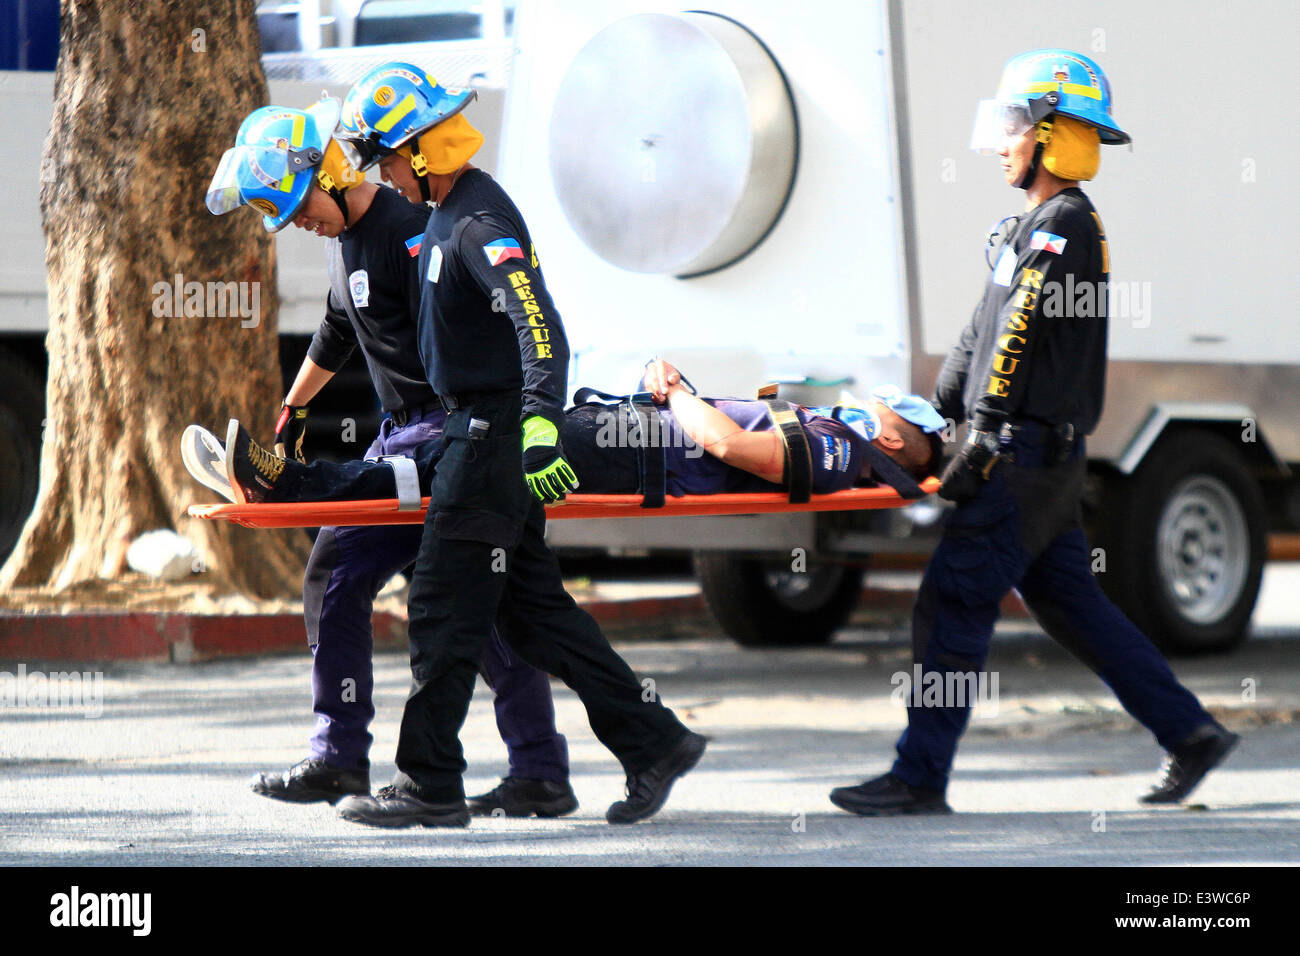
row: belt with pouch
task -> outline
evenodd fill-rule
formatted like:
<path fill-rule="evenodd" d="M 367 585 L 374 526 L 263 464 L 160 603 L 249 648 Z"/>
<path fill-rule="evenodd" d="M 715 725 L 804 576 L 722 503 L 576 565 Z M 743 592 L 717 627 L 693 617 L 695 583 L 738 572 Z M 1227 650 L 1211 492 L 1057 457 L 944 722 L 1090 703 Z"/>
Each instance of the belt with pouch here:
<path fill-rule="evenodd" d="M 1081 446 L 1082 436 L 1078 435 L 1072 423 L 1052 424 L 1030 419 L 1018 419 L 1004 423 L 1000 432 L 1001 437 L 1018 445 L 1021 450 L 1014 452 L 1012 460 L 1019 464 L 1027 466 L 1056 466 L 1070 461 Z"/>
<path fill-rule="evenodd" d="M 391 419 L 395 427 L 404 427 L 413 420 L 422 418 L 429 413 L 441 410 L 441 406 L 437 401 L 433 402 L 394 410 L 389 413 Z"/>
<path fill-rule="evenodd" d="M 443 409 L 450 413 L 481 401 L 519 393 L 520 389 L 498 389 L 494 390 L 482 390 L 443 394 L 437 395 Z"/>

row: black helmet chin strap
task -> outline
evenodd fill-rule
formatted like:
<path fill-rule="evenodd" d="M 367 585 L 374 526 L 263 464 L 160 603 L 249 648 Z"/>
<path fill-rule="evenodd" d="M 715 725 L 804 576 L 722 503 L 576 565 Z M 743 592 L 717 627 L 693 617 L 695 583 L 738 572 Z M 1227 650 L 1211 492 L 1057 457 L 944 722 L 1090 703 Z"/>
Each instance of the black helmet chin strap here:
<path fill-rule="evenodd" d="M 1045 147 L 1050 141 L 1054 119 L 1053 113 L 1060 100 L 1059 94 L 1053 90 L 1030 102 L 1030 116 L 1035 125 L 1036 147 L 1031 161 L 1024 175 L 1016 186 L 1026 191 L 1032 186 L 1038 172 Z"/>
<path fill-rule="evenodd" d="M 427 178 L 430 172 L 427 161 L 423 155 L 419 143 L 419 136 L 410 141 L 410 166 L 415 177 L 424 203 L 432 202 L 432 194 Z"/>
<path fill-rule="evenodd" d="M 331 175 L 320 170 L 317 174 L 317 182 L 336 203 L 342 214 L 346 229 L 350 227 L 350 216 L 346 201 L 345 191 L 338 187 Z"/>
<path fill-rule="evenodd" d="M 1035 131 L 1036 145 L 1032 159 L 1024 175 L 1016 185 L 1024 191 L 1030 189 L 1035 181 L 1046 145 L 1050 142 L 1053 123 L 1053 119 L 1050 116 L 1037 124 Z"/>
<path fill-rule="evenodd" d="M 350 217 L 345 193 L 337 190 L 332 190 L 329 194 L 335 201 L 340 210 L 344 220 L 345 225 L 345 229 L 350 228 Z"/>

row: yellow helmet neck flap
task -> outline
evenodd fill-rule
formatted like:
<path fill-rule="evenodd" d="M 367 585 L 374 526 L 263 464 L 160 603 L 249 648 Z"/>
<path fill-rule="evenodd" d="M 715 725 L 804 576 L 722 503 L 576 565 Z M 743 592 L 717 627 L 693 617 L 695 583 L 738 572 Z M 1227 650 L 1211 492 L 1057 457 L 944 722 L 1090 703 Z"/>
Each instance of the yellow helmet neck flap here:
<path fill-rule="evenodd" d="M 452 173 L 461 168 L 478 150 L 484 141 L 483 135 L 473 127 L 463 113 L 458 113 L 427 130 L 411 142 L 397 149 L 397 153 L 407 157 L 419 184 L 425 201 L 429 201 L 428 188 L 425 177 L 429 175 L 440 175 Z"/>
<path fill-rule="evenodd" d="M 1100 136 L 1096 128 L 1071 117 L 1057 114 L 1041 157 L 1042 166 L 1060 179 L 1071 181 L 1084 181 L 1092 179 L 1096 175 L 1100 161 Z"/>

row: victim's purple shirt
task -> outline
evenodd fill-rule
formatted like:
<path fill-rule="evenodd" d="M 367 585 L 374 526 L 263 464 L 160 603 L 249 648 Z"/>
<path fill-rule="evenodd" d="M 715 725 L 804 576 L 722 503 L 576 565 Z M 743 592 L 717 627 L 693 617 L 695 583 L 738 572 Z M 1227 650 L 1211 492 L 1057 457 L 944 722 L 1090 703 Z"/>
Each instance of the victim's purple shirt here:
<path fill-rule="evenodd" d="M 750 492 L 774 492 L 783 490 L 781 486 L 725 464 L 688 440 L 669 408 L 659 407 L 659 413 L 664 432 L 666 479 L 666 493 L 671 496 Z M 863 463 L 863 440 L 846 425 L 836 420 L 812 414 L 800 405 L 794 408 L 808 438 L 813 468 L 813 493 L 824 494 L 853 487 L 857 482 Z M 773 425 L 762 401 L 731 399 L 704 399 L 746 431 L 770 431 Z"/>

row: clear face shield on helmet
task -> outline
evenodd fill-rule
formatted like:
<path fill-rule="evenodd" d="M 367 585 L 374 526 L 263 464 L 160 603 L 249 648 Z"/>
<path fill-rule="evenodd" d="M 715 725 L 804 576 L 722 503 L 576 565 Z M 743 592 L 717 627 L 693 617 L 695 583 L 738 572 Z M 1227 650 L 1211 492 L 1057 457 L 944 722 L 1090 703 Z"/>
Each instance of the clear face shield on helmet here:
<path fill-rule="evenodd" d="M 332 132 L 333 138 L 339 145 L 347 162 L 360 172 L 370 168 L 390 152 L 379 145 L 377 135 L 366 127 L 361 118 L 361 111 L 365 97 L 360 89 L 353 87 L 341 104 L 337 124 Z"/>
<path fill-rule="evenodd" d="M 357 132 L 340 124 L 334 132 L 334 139 L 338 144 L 347 162 L 359 172 L 363 172 L 373 166 L 389 152 L 370 139 L 361 138 Z"/>
<path fill-rule="evenodd" d="M 968 148 L 982 154 L 996 153 L 1006 142 L 1015 140 L 1034 126 L 1028 103 L 991 99 L 979 101 Z"/>
<path fill-rule="evenodd" d="M 979 102 L 969 144 L 971 150 L 984 154 L 997 153 L 1004 144 L 1017 139 L 1051 113 L 1056 106 L 1051 97 L 1044 96 L 1029 100 L 986 99 Z"/>
<path fill-rule="evenodd" d="M 262 208 L 252 201 L 258 193 L 276 189 L 290 170 L 290 158 L 288 149 L 270 146 L 239 145 L 225 151 L 207 190 L 205 204 L 214 215 L 223 215 L 247 203 Z"/>

